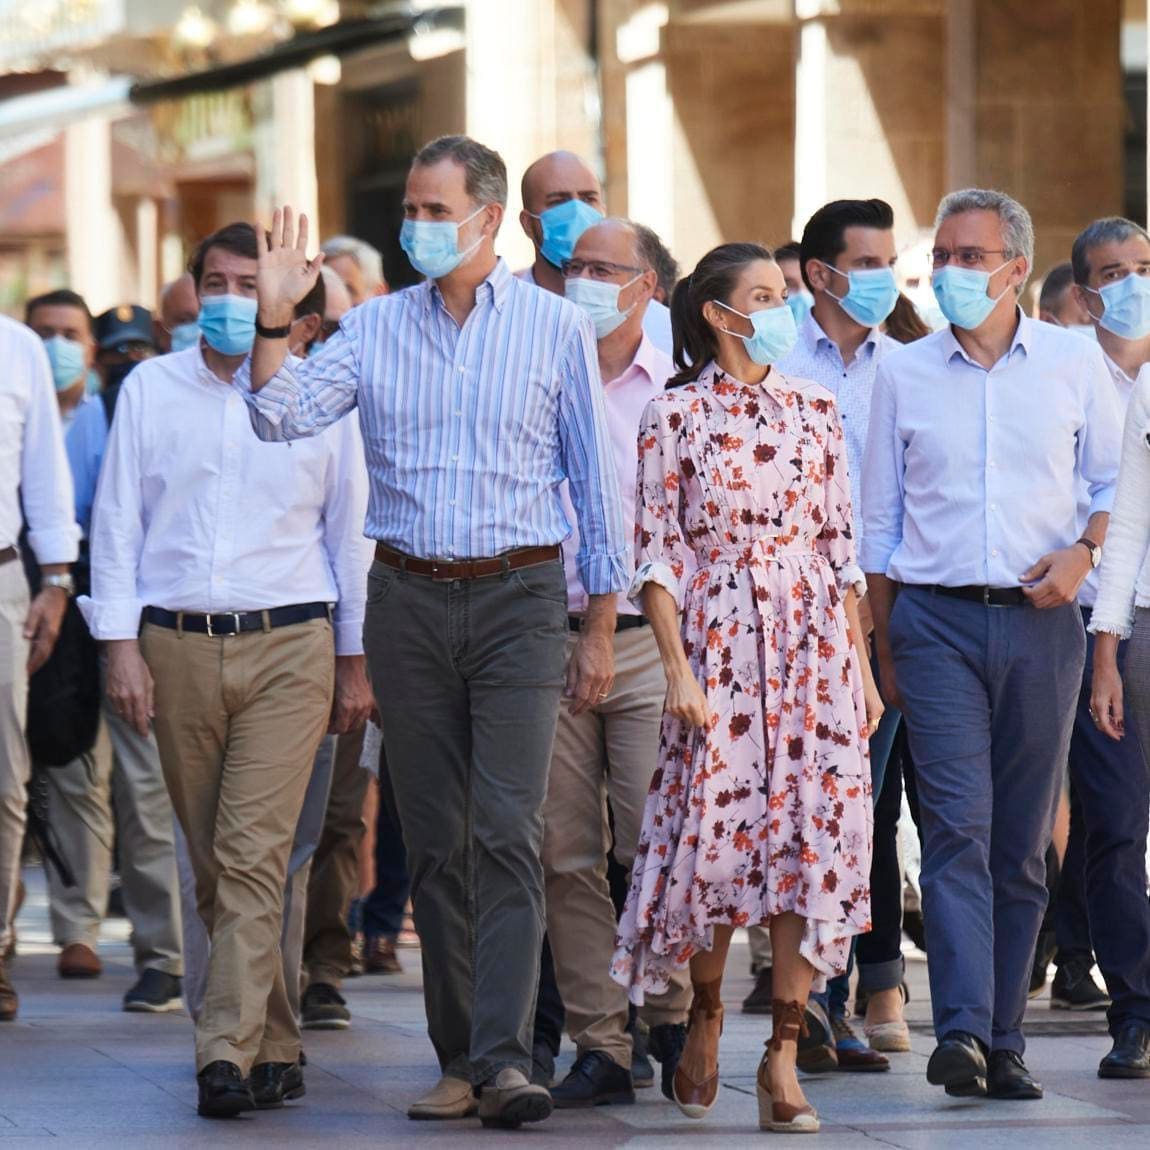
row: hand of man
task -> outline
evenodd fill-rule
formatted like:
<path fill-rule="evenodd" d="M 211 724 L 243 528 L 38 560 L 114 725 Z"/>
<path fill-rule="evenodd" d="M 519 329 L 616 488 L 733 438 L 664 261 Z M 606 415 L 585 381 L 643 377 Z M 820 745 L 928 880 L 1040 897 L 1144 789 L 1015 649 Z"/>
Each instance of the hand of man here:
<path fill-rule="evenodd" d="M 68 595 L 63 589 L 55 587 L 44 587 L 32 601 L 25 622 L 23 634 L 30 644 L 27 672 L 30 676 L 46 663 L 52 652 L 59 634 L 67 605 Z"/>
<path fill-rule="evenodd" d="M 292 323 L 295 307 L 314 287 L 324 260 L 322 251 L 309 261 L 306 255 L 309 228 L 306 215 L 299 216 L 298 235 L 294 228 L 292 208 L 275 209 L 270 233 L 259 243 L 257 286 L 260 321 L 266 326 L 281 326 Z"/>
<path fill-rule="evenodd" d="M 579 715 L 601 702 L 610 694 L 614 677 L 613 635 L 585 629 L 581 634 L 570 659 L 565 694 L 571 701 L 568 712 L 573 715 Z"/>
<path fill-rule="evenodd" d="M 374 699 L 366 673 L 365 657 L 361 655 L 336 657 L 335 684 L 332 713 L 327 733 L 337 735 L 346 734 L 364 724 L 374 711 Z"/>
<path fill-rule="evenodd" d="M 1020 577 L 1023 584 L 1031 584 L 1022 588 L 1034 607 L 1045 609 L 1062 606 L 1075 602 L 1079 589 L 1092 568 L 1090 553 L 1086 547 L 1077 543 L 1071 546 L 1054 551 L 1044 556 Z"/>
<path fill-rule="evenodd" d="M 107 642 L 106 694 L 113 711 L 123 719 L 142 737 L 147 737 L 155 714 L 153 678 L 135 640 L 120 640 Z"/>

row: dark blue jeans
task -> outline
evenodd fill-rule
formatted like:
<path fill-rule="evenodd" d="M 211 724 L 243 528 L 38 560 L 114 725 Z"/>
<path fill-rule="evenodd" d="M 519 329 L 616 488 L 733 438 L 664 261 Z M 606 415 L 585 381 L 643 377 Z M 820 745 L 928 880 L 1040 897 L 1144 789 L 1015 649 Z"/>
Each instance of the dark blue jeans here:
<path fill-rule="evenodd" d="M 362 930 L 367 938 L 382 936 L 394 942 L 402 927 L 404 914 L 410 891 L 406 853 L 396 810 L 395 798 L 385 752 L 381 747 L 379 779 L 379 794 L 374 852 L 376 885 L 362 903 Z"/>

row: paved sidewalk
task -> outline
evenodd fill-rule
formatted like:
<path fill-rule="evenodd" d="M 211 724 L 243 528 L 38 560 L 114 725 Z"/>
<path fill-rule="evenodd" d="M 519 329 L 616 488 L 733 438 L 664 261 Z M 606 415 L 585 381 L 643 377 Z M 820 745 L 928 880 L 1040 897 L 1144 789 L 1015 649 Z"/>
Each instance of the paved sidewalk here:
<path fill-rule="evenodd" d="M 382 1144 L 429 1147 L 469 1145 L 637 1147 L 733 1145 L 736 1138 L 758 1137 L 753 1079 L 766 1031 L 764 1020 L 740 1015 L 737 1004 L 749 988 L 744 944 L 733 954 L 726 996 L 729 1006 L 722 1048 L 722 1089 L 718 1106 L 703 1123 L 687 1120 L 655 1090 L 642 1091 L 637 1106 L 557 1114 L 546 1124 L 513 1132 L 481 1131 L 477 1121 L 447 1125 L 408 1122 L 405 1106 L 436 1080 L 435 1062 L 424 1031 L 417 951 L 400 952 L 408 972 L 398 977 L 372 976 L 349 981 L 347 992 L 354 1019 L 351 1031 L 308 1033 L 307 1097 L 288 1108 L 220 1123 L 196 1117 L 190 1022 L 183 1017 L 122 1014 L 119 999 L 133 978 L 124 922 L 115 920 L 105 928 L 105 976 L 92 982 L 61 982 L 55 974 L 40 872 L 30 871 L 28 903 L 19 920 L 20 952 L 11 969 L 22 999 L 20 1021 L 0 1027 L 0 1150 L 65 1145 L 76 1150 L 133 1150 L 137 1148 L 325 1147 L 334 1150 L 376 1150 Z M 1094 1068 L 1109 1044 L 1098 1019 L 1050 1011 L 1045 997 L 1032 1005 L 1028 1061 L 1048 1090 L 1043 1102 L 1015 1104 L 953 1101 L 924 1082 L 924 1069 L 930 1049 L 924 963 L 909 963 L 914 1053 L 895 1057 L 890 1074 L 808 1078 L 804 1086 L 823 1118 L 822 1148 L 895 1147 L 916 1150 L 1021 1150 L 1031 1147 L 1103 1147 L 1114 1150 L 1150 1148 L 1150 1082 L 1107 1083 L 1097 1079 Z"/>

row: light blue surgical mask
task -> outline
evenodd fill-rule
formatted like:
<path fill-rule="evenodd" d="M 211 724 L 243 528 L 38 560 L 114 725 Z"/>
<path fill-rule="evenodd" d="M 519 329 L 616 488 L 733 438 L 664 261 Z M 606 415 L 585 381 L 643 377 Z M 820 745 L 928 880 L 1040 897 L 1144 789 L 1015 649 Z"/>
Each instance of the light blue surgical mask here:
<path fill-rule="evenodd" d="M 997 297 L 990 297 L 987 293 L 991 276 L 1012 261 L 1008 260 L 991 271 L 964 268 L 948 265 L 934 272 L 932 279 L 932 287 L 940 309 L 949 323 L 966 330 L 975 330 L 985 321 L 1005 294 L 1012 290 L 1009 283 Z"/>
<path fill-rule="evenodd" d="M 787 304 L 794 318 L 797 327 L 803 322 L 812 309 L 813 303 L 813 298 L 809 292 L 804 289 L 788 295 Z"/>
<path fill-rule="evenodd" d="M 585 231 L 605 218 L 601 212 L 580 199 L 575 198 L 550 207 L 540 214 L 526 213 L 541 222 L 542 230 L 541 255 L 555 267 L 562 267 L 563 263 L 572 257 L 576 244 Z"/>
<path fill-rule="evenodd" d="M 401 247 L 416 270 L 429 279 L 439 279 L 451 273 L 476 251 L 483 238 L 481 233 L 472 245 L 461 252 L 458 247 L 458 230 L 486 208 L 484 204 L 463 221 L 429 221 L 405 219 L 401 227 L 400 240 Z"/>
<path fill-rule="evenodd" d="M 1131 274 L 1122 279 L 1106 285 L 1100 290 L 1085 288 L 1102 299 L 1104 306 L 1104 311 L 1097 321 L 1103 328 L 1122 339 L 1139 340 L 1150 334 L 1150 277 Z"/>
<path fill-rule="evenodd" d="M 172 327 L 169 334 L 172 353 L 182 351 L 199 344 L 201 332 L 199 323 L 194 321 Z"/>
<path fill-rule="evenodd" d="M 202 296 L 199 324 L 203 337 L 210 347 L 223 355 L 237 356 L 249 353 L 254 343 L 256 318 L 258 305 L 256 299 L 229 294 Z"/>
<path fill-rule="evenodd" d="M 86 369 L 84 346 L 78 342 L 59 335 L 55 335 L 45 340 L 44 345 L 51 367 L 55 389 L 59 392 L 66 391 L 81 381 Z"/>
<path fill-rule="evenodd" d="M 845 313 L 858 324 L 868 328 L 873 328 L 884 322 L 893 311 L 900 291 L 892 268 L 863 269 L 853 269 L 846 273 L 822 261 L 818 261 L 832 272 L 847 279 L 849 286 L 846 295 L 838 296 L 828 290 L 826 294 L 836 301 Z"/>
<path fill-rule="evenodd" d="M 751 360 L 761 366 L 770 366 L 786 356 L 793 348 L 797 339 L 797 331 L 793 315 L 788 307 L 776 307 L 761 309 L 749 314 L 740 312 L 721 301 L 714 300 L 718 306 L 750 321 L 754 330 L 750 337 L 740 337 Z"/>
<path fill-rule="evenodd" d="M 635 310 L 637 302 L 624 311 L 619 309 L 619 298 L 621 291 L 635 283 L 641 276 L 637 275 L 622 285 L 604 281 L 598 281 L 585 276 L 573 277 L 565 280 L 565 297 L 588 312 L 594 324 L 597 339 L 601 340 L 618 329 Z"/>

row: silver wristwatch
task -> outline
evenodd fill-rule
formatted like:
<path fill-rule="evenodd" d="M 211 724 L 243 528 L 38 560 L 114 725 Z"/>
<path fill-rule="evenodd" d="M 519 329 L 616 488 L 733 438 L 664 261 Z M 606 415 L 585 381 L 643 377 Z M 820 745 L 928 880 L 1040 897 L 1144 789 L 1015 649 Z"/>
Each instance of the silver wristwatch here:
<path fill-rule="evenodd" d="M 1080 538 L 1076 542 L 1086 547 L 1090 553 L 1092 568 L 1097 569 L 1101 563 L 1102 557 L 1102 546 L 1086 538 Z"/>
<path fill-rule="evenodd" d="M 71 573 L 63 573 L 61 574 L 47 574 L 42 576 L 41 584 L 42 588 L 55 587 L 62 589 L 69 596 L 74 595 L 74 582 Z"/>

